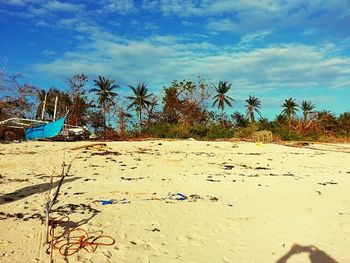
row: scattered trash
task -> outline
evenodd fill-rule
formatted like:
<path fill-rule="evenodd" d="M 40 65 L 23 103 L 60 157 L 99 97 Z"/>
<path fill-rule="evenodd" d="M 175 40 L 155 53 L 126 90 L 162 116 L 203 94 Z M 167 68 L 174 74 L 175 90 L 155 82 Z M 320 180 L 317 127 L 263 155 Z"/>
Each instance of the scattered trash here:
<path fill-rule="evenodd" d="M 177 200 L 182 201 L 188 199 L 187 196 L 181 193 L 175 193 L 177 194 L 173 194 L 168 197 L 172 200 Z"/>
<path fill-rule="evenodd" d="M 114 199 L 110 199 L 112 200 L 102 200 L 98 201 L 102 204 L 100 205 L 106 205 L 113 204 L 114 203 Z"/>

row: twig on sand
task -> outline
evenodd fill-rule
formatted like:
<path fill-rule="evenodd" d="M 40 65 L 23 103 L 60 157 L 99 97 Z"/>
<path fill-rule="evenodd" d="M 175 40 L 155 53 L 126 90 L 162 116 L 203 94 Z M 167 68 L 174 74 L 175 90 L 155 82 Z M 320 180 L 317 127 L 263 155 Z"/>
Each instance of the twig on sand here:
<path fill-rule="evenodd" d="M 94 143 L 92 144 L 84 145 L 71 148 L 70 150 L 73 150 L 86 149 L 93 147 L 100 146 L 107 146 L 107 144 L 105 143 Z"/>

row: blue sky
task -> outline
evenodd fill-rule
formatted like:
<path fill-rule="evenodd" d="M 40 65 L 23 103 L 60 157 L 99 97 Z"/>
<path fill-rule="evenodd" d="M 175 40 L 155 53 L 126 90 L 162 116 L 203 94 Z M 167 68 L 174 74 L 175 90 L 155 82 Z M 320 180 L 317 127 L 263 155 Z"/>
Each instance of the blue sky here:
<path fill-rule="evenodd" d="M 220 79 L 232 83 L 231 97 L 237 99 L 233 110 L 244 111 L 244 100 L 251 94 L 262 99 L 262 114 L 270 118 L 281 111 L 280 106 L 285 98 L 293 97 L 299 102 L 304 99 L 313 101 L 319 110 L 328 109 L 336 113 L 350 111 L 350 1 L 346 0 L 184 0 L 90 0 L 86 1 L 38 0 L 0 0 L 0 66 L 8 72 L 23 72 L 26 81 L 44 89 L 53 86 L 65 88 L 64 78 L 84 71 L 90 78 L 89 87 L 93 85 L 91 80 L 103 75 L 116 80 L 121 86 L 120 93 L 127 94 L 127 85 L 133 85 L 145 81 L 151 91 L 161 94 L 161 88 L 170 84 L 173 79 L 196 79 L 198 75 L 209 82 L 217 83 Z"/>

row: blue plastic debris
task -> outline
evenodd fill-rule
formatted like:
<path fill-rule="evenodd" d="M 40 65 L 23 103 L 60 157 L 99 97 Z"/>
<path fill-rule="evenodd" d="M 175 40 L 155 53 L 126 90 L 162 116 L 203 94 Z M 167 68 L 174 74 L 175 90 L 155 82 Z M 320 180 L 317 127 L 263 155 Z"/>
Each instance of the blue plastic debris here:
<path fill-rule="evenodd" d="M 182 201 L 187 199 L 187 196 L 181 193 L 177 193 L 171 196 L 174 197 L 175 201 L 176 200 Z"/>
<path fill-rule="evenodd" d="M 101 204 L 102 205 L 106 205 L 113 204 L 114 200 L 112 199 L 110 200 L 100 200 Z"/>

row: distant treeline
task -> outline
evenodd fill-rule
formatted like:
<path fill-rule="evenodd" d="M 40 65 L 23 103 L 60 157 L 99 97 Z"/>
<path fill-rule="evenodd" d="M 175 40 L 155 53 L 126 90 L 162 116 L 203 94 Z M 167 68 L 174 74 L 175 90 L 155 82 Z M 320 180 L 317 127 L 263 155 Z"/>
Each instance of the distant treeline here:
<path fill-rule="evenodd" d="M 289 140 L 338 140 L 350 138 L 350 112 L 343 113 L 338 116 L 328 111 L 316 111 L 316 105 L 307 99 L 299 103 L 293 98 L 286 99 L 281 106 L 281 110 L 272 121 L 262 116 L 262 103 L 260 99 L 254 96 L 249 96 L 245 101 L 245 113 L 237 111 L 230 115 L 226 114 L 227 109 L 234 106 L 235 99 L 229 95 L 232 85 L 226 81 L 210 84 L 200 79 L 194 81 L 190 80 L 174 81 L 168 87 L 164 87 L 162 97 L 150 92 L 145 83 L 140 83 L 135 86 L 129 86 L 129 95 L 121 96 L 119 87 L 114 80 L 101 76 L 94 80 L 94 88 L 87 89 L 88 77 L 84 74 L 78 74 L 66 79 L 66 90 L 60 90 L 54 87 L 47 90 L 41 89 L 28 84 L 21 84 L 21 74 L 8 76 L 3 73 L 0 77 L 0 120 L 15 117 L 33 118 L 49 120 L 53 119 L 56 97 L 58 102 L 56 111 L 57 117 L 65 115 L 69 111 L 67 120 L 68 124 L 88 127 L 90 131 L 102 139 L 111 139 L 141 137 L 181 138 L 198 138 L 209 139 L 237 137 L 242 138 L 250 137 L 253 131 L 270 130 L 276 139 Z M 217 107 L 218 111 L 212 111 L 213 107 Z"/>

